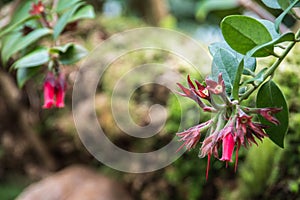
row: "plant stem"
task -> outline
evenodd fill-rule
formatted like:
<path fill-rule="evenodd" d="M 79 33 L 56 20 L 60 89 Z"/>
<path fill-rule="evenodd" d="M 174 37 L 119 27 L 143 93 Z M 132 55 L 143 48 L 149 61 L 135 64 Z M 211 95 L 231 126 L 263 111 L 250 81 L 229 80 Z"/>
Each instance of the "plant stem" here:
<path fill-rule="evenodd" d="M 255 85 L 251 88 L 245 93 L 240 97 L 240 102 L 241 102 L 246 99 L 259 87 L 271 76 L 272 76 L 278 67 L 288 54 L 298 41 L 297 40 L 299 39 L 300 35 L 300 28 L 295 35 L 295 40 L 290 44 L 287 47 L 283 53 L 276 61 L 266 72 L 264 76 L 264 79 L 259 84 Z"/>

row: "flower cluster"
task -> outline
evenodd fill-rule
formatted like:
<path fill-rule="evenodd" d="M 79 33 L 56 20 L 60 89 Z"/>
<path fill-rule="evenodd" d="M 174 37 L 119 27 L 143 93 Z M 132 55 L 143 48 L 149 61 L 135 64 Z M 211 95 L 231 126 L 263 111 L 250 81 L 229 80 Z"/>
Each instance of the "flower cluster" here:
<path fill-rule="evenodd" d="M 236 149 L 235 164 L 235 170 L 237 169 L 238 159 L 238 152 L 241 146 L 247 147 L 252 145 L 252 143 L 258 145 L 255 138 L 262 140 L 263 138 L 268 136 L 265 132 L 266 126 L 253 120 L 252 114 L 259 114 L 277 126 L 280 122 L 272 115 L 282 110 L 279 108 L 250 108 L 241 106 L 236 100 L 232 101 L 227 94 L 222 74 L 219 74 L 217 82 L 209 78 L 205 80 L 205 85 L 195 81 L 195 85 L 188 75 L 187 80 L 189 87 L 187 88 L 178 83 L 183 93 L 178 93 L 181 95 L 192 99 L 197 102 L 200 107 L 205 111 L 216 113 L 213 118 L 205 122 L 190 128 L 187 130 L 176 134 L 184 144 L 180 148 L 185 145 L 188 150 L 194 147 L 199 143 L 201 137 L 201 133 L 207 132 L 207 137 L 203 140 L 200 152 L 199 157 L 208 157 L 206 176 L 207 179 L 210 166 L 210 159 L 212 155 L 216 158 L 222 161 L 225 161 L 227 166 L 228 162 L 232 162 L 232 156 L 235 148 Z M 221 158 L 219 156 L 219 149 L 223 150 Z"/>
<path fill-rule="evenodd" d="M 44 93 L 44 103 L 43 108 L 44 108 L 48 109 L 53 107 L 54 105 L 58 108 L 60 108 L 64 107 L 64 100 L 66 88 L 65 74 L 61 73 L 56 76 L 51 72 L 48 72 L 44 81 L 43 89 Z"/>

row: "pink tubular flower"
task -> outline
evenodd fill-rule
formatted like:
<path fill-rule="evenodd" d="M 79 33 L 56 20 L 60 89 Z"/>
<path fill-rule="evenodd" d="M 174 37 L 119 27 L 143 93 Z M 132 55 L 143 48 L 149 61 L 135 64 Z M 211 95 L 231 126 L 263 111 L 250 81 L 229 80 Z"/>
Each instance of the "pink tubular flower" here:
<path fill-rule="evenodd" d="M 54 105 L 55 101 L 54 99 L 55 91 L 55 78 L 53 74 L 54 73 L 49 72 L 46 77 L 44 83 L 43 89 L 44 93 L 44 103 L 43 108 L 49 109 L 50 108 Z"/>
<path fill-rule="evenodd" d="M 64 100 L 66 87 L 66 83 L 64 74 L 60 74 L 57 79 L 56 82 L 55 87 L 56 103 L 56 107 L 59 108 L 63 108 L 64 106 Z"/>
<path fill-rule="evenodd" d="M 222 158 L 219 160 L 224 161 L 228 162 L 228 161 L 232 162 L 232 154 L 234 149 L 235 143 L 233 135 L 230 133 L 226 134 L 222 140 Z"/>
<path fill-rule="evenodd" d="M 277 119 L 273 116 L 271 115 L 279 112 L 283 109 L 281 108 L 260 108 L 262 109 L 258 109 L 258 114 L 262 115 L 264 118 L 276 125 L 279 125 L 280 123 L 278 119 Z"/>
<path fill-rule="evenodd" d="M 45 8 L 42 2 L 40 1 L 39 0 L 37 4 L 33 3 L 30 11 L 28 12 L 32 15 L 38 15 L 44 12 Z"/>
<path fill-rule="evenodd" d="M 212 80 L 207 78 L 205 81 L 207 85 L 207 89 L 214 94 L 216 94 L 217 95 L 225 92 L 225 85 L 224 81 L 222 77 L 222 76 L 221 72 L 218 77 L 218 82 Z"/>

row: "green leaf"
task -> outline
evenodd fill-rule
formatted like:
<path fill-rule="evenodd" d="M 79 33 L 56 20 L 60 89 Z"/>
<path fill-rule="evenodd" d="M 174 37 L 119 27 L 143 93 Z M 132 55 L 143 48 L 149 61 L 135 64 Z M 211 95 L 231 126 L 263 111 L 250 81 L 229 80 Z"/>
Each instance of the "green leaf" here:
<path fill-rule="evenodd" d="M 25 68 L 35 67 L 46 63 L 49 62 L 50 59 L 48 49 L 42 48 L 43 49 L 38 49 L 32 52 L 18 60 L 13 64 L 14 69 Z"/>
<path fill-rule="evenodd" d="M 242 59 L 242 60 L 239 64 L 235 77 L 233 86 L 232 95 L 235 100 L 239 100 L 239 93 L 240 85 L 241 77 L 243 72 L 244 66 L 244 59 Z"/>
<path fill-rule="evenodd" d="M 281 7 L 277 1 L 278 0 L 262 0 L 262 1 L 267 7 L 275 9 L 281 9 Z"/>
<path fill-rule="evenodd" d="M 68 21 L 70 22 L 75 21 L 81 19 L 91 19 L 95 17 L 95 15 L 93 7 L 90 5 L 86 5 L 82 7 L 72 16 L 72 18 Z"/>
<path fill-rule="evenodd" d="M 24 36 L 23 37 L 21 33 L 17 33 L 13 35 L 12 35 L 5 39 L 5 43 L 3 44 L 2 55 L 2 59 L 5 64 L 9 58 L 14 54 L 19 51 L 27 47 L 35 42 L 42 37 L 48 35 L 52 33 L 52 30 L 51 30 L 47 28 L 40 28 L 42 29 L 37 29 L 29 33 L 28 35 Z"/>
<path fill-rule="evenodd" d="M 9 33 L 13 31 L 17 28 L 24 24 L 24 23 L 33 19 L 39 18 L 36 16 L 28 16 L 28 17 L 21 20 L 13 24 L 8 26 L 9 27 L 4 27 L 0 32 L 0 38 Z"/>
<path fill-rule="evenodd" d="M 285 98 L 279 87 L 271 80 L 262 85 L 259 90 L 257 94 L 256 102 L 256 106 L 259 108 L 272 107 L 278 108 L 282 108 L 282 111 L 273 115 L 280 121 L 280 125 L 277 126 L 266 120 L 266 119 L 259 115 L 259 118 L 262 124 L 269 126 L 267 129 L 265 129 L 270 138 L 274 143 L 283 148 L 284 146 L 284 138 L 286 133 L 287 133 L 289 121 L 289 116 L 287 103 Z"/>
<path fill-rule="evenodd" d="M 272 40 L 272 38 L 270 34 L 265 26 L 255 19 L 247 16 L 236 15 L 232 15 L 224 18 L 221 23 L 221 27 L 224 38 L 231 48 L 244 55 L 250 50 L 257 46 L 268 42 Z M 262 54 L 257 56 L 263 56 Z"/>
<path fill-rule="evenodd" d="M 262 55 L 267 56 L 275 54 L 273 50 L 275 45 L 286 41 L 294 41 L 295 37 L 294 33 L 290 32 L 288 33 L 286 33 L 275 39 L 267 43 L 260 45 L 257 46 L 247 53 L 247 56 L 251 57 L 252 56 Z M 272 51 L 269 50 L 272 49 Z"/>
<path fill-rule="evenodd" d="M 54 28 L 54 33 L 53 35 L 54 39 L 58 39 L 57 38 L 64 29 L 67 24 L 73 16 L 76 11 L 85 3 L 82 2 L 77 3 L 74 7 L 73 7 L 65 12 L 64 13 L 59 19 Z"/>
<path fill-rule="evenodd" d="M 232 53 L 228 51 L 223 49 L 219 49 L 214 55 L 212 65 L 212 71 L 211 75 L 213 80 L 217 80 L 218 78 L 219 73 L 222 73 L 222 76 L 226 87 L 226 91 L 229 95 L 230 94 L 233 87 L 233 83 L 235 78 L 238 65 L 237 59 L 235 57 Z"/>
<path fill-rule="evenodd" d="M 290 4 L 290 6 L 286 9 L 276 18 L 275 23 L 275 28 L 278 33 L 279 31 L 279 29 L 280 25 L 284 18 L 294 6 L 296 6 L 297 3 L 299 3 L 299 0 L 295 0 L 294 2 Z"/>
<path fill-rule="evenodd" d="M 29 12 L 30 8 L 31 10 L 32 2 L 33 4 L 34 0 L 27 0 L 25 1 L 20 1 L 20 4 L 19 2 L 17 9 L 16 7 L 17 12 L 14 12 L 14 13 L 11 19 L 10 23 L 15 23 L 24 19 L 30 16 L 31 16 Z M 37 15 L 36 17 L 38 17 Z"/>
<path fill-rule="evenodd" d="M 52 52 L 55 53 L 65 53 L 70 47 L 74 46 L 74 43 L 67 43 L 67 44 L 60 46 L 56 46 L 51 48 L 50 50 L 51 54 Z"/>
<path fill-rule="evenodd" d="M 280 37 L 280 34 L 276 31 L 275 26 L 276 25 L 272 22 L 268 20 L 259 19 L 259 22 L 263 24 L 267 29 L 271 35 L 272 39 L 276 39 L 276 38 Z"/>
<path fill-rule="evenodd" d="M 220 49 L 226 50 L 233 54 L 235 56 L 236 62 L 236 63 L 240 63 L 244 58 L 244 67 L 243 74 L 246 75 L 250 75 L 255 72 L 256 66 L 256 59 L 252 57 L 247 57 L 247 58 L 243 55 L 235 51 L 225 42 L 217 42 L 210 45 L 209 46 L 209 50 L 212 56 Z M 236 68 L 238 67 L 237 65 Z"/>
<path fill-rule="evenodd" d="M 20 68 L 17 70 L 17 74 L 16 75 L 18 87 L 21 88 L 25 85 L 26 82 L 34 76 L 37 75 L 40 70 L 40 67 L 32 67 L 30 68 Z"/>
<path fill-rule="evenodd" d="M 88 52 L 85 48 L 79 45 L 75 44 L 75 45 L 70 46 L 65 53 L 60 53 L 59 57 L 59 61 L 63 64 L 68 65 L 73 64 L 80 60 L 82 58 L 86 56 Z"/>
<path fill-rule="evenodd" d="M 57 12 L 61 12 L 65 10 L 70 8 L 82 0 L 59 0 L 57 5 L 56 10 Z"/>

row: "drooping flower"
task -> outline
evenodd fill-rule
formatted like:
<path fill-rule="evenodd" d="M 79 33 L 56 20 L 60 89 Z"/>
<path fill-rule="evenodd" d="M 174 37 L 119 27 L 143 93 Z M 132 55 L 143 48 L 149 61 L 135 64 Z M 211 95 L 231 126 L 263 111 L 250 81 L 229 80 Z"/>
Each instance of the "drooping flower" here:
<path fill-rule="evenodd" d="M 226 166 L 228 162 L 232 162 L 232 155 L 236 144 L 234 134 L 235 136 L 234 127 L 234 120 L 230 119 L 227 126 L 226 126 L 222 129 L 220 131 L 216 131 L 206 138 L 204 140 L 200 150 L 200 154 L 199 157 L 203 157 L 208 156 L 206 174 L 206 179 L 208 178 L 208 174 L 210 166 L 210 159 L 212 154 L 215 158 L 216 158 L 226 162 Z M 222 157 L 220 158 L 219 159 L 218 150 L 222 144 Z M 237 165 L 237 158 L 236 161 L 235 165 Z"/>
<path fill-rule="evenodd" d="M 40 1 L 37 2 L 39 3 L 32 3 L 31 10 L 28 12 L 32 15 L 38 15 L 44 12 L 45 8 L 42 2 Z"/>
<path fill-rule="evenodd" d="M 55 93 L 55 78 L 52 72 L 49 72 L 46 76 L 45 80 L 44 81 L 43 91 L 44 93 L 44 103 L 43 108 L 49 109 L 50 108 L 54 105 L 55 101 L 54 99 Z"/>
<path fill-rule="evenodd" d="M 55 88 L 56 102 L 56 107 L 59 108 L 63 108 L 65 104 L 64 105 L 64 101 L 66 86 L 65 75 L 61 73 L 56 80 Z"/>
<path fill-rule="evenodd" d="M 228 162 L 228 161 L 232 162 L 232 156 L 235 144 L 234 138 L 232 134 L 232 132 L 231 134 L 230 132 L 226 134 L 222 140 L 222 158 L 219 160 L 224 161 Z"/>
<path fill-rule="evenodd" d="M 47 109 L 51 108 L 55 105 L 58 108 L 63 108 L 65 104 L 64 105 L 64 100 L 66 88 L 66 84 L 65 75 L 62 73 L 58 74 L 58 75 L 56 78 L 52 72 L 48 72 L 44 81 L 44 85 L 43 89 L 44 95 L 44 103 L 43 108 Z"/>
<path fill-rule="evenodd" d="M 279 125 L 280 124 L 279 120 L 274 117 L 273 114 L 275 114 L 281 111 L 283 109 L 281 108 L 261 108 L 257 110 L 258 114 L 262 115 L 264 118 L 276 125 Z"/>

